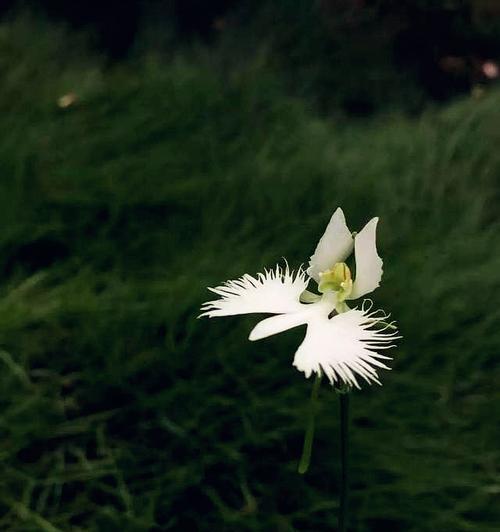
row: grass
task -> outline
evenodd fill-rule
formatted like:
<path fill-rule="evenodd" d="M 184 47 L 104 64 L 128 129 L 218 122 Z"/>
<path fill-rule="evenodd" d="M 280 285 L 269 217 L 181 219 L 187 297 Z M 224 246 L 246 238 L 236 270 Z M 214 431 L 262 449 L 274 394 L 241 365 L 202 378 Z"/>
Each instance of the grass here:
<path fill-rule="evenodd" d="M 352 530 L 363 532 L 496 531 L 500 517 L 498 353 L 500 308 L 499 139 L 500 93 L 494 91 L 479 100 L 465 100 L 413 120 L 391 114 L 368 123 L 316 117 L 304 102 L 288 97 L 279 79 L 257 61 L 223 73 L 209 53 L 160 59 L 152 56 L 107 70 L 62 32 L 18 19 L 0 27 L 0 62 L 5 75 L 0 91 L 0 172 L 0 266 L 3 272 L 0 290 L 0 468 L 0 528 L 15 531 L 95 530 L 148 531 L 318 531 L 335 529 L 339 482 L 338 414 L 335 394 L 323 386 L 311 466 L 306 476 L 297 475 L 310 384 L 290 364 L 303 331 L 294 331 L 254 344 L 245 340 L 255 317 L 196 321 L 199 305 L 210 296 L 205 287 L 276 263 L 285 255 L 293 268 L 307 260 L 332 211 L 341 204 L 355 230 L 373 215 L 381 216 L 380 251 L 385 260 L 384 285 L 374 294 L 376 304 L 392 312 L 405 336 L 382 388 L 366 388 L 352 396 L 351 487 Z M 57 98 L 72 90 L 78 97 L 74 105 L 61 110 Z"/>

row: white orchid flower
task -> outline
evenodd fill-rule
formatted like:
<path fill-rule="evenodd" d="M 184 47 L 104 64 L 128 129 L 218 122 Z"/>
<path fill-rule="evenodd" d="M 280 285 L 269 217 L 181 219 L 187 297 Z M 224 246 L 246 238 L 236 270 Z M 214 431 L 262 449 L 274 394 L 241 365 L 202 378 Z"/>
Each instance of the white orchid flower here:
<path fill-rule="evenodd" d="M 390 369 L 382 361 L 391 358 L 377 352 L 394 346 L 392 342 L 399 337 L 393 323 L 386 323 L 388 316 L 382 311 L 371 312 L 372 303 L 366 299 L 359 308 L 350 309 L 346 302 L 363 297 L 378 287 L 383 273 L 381 260 L 376 250 L 376 230 L 378 218 L 371 219 L 359 233 L 351 233 L 346 224 L 343 212 L 339 207 L 333 215 L 310 260 L 307 272 L 300 269 L 295 273 L 286 266 L 263 271 L 255 277 L 247 274 L 236 280 L 231 280 L 218 287 L 209 289 L 221 298 L 203 304 L 201 316 L 215 317 L 253 313 L 276 314 L 259 322 L 250 333 L 249 340 L 254 341 L 306 324 L 307 328 L 305 337 L 295 354 L 293 365 L 308 378 L 313 373 L 326 375 L 331 384 L 354 386 L 359 388 L 357 375 L 369 383 L 374 382 L 380 383 L 376 368 Z M 354 250 L 356 275 L 354 281 L 346 262 Z M 306 289 L 311 278 L 317 283 L 319 294 L 314 294 Z"/>

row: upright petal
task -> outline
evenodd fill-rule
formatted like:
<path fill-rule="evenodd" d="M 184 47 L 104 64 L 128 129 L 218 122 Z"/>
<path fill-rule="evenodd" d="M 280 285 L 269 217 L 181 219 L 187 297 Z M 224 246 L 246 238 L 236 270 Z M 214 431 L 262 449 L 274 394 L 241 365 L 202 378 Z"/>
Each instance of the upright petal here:
<path fill-rule="evenodd" d="M 377 252 L 376 243 L 376 231 L 378 218 L 372 218 L 365 226 L 355 237 L 354 241 L 356 270 L 355 277 L 351 293 L 347 299 L 357 299 L 373 291 L 379 286 L 383 272 L 383 263 Z"/>
<path fill-rule="evenodd" d="M 386 318 L 385 314 L 371 313 L 367 311 L 354 309 L 345 313 L 339 314 L 330 319 L 323 312 L 317 312 L 309 318 L 306 336 L 296 352 L 293 364 L 309 378 L 312 372 L 325 374 L 331 383 L 342 382 L 359 388 L 358 380 L 359 376 L 369 383 L 374 382 L 380 383 L 377 373 L 376 368 L 391 369 L 379 360 L 390 358 L 376 352 L 393 346 L 392 342 L 399 337 L 397 331 L 387 332 L 387 327 L 380 328 L 380 321 Z"/>
<path fill-rule="evenodd" d="M 201 316 L 213 317 L 252 313 L 269 313 L 276 314 L 299 311 L 304 307 L 299 300 L 300 295 L 305 289 L 308 283 L 305 273 L 301 269 L 296 273 L 290 271 L 287 267 L 283 268 L 276 266 L 275 270 L 266 270 L 254 277 L 247 274 L 236 280 L 231 280 L 218 287 L 208 289 L 221 297 L 219 299 L 203 303 Z"/>
<path fill-rule="evenodd" d="M 310 266 L 307 271 L 308 275 L 319 282 L 319 272 L 332 268 L 335 263 L 344 261 L 351 254 L 353 247 L 353 238 L 350 231 L 347 227 L 344 214 L 341 208 L 337 208 L 332 217 L 309 262 Z"/>

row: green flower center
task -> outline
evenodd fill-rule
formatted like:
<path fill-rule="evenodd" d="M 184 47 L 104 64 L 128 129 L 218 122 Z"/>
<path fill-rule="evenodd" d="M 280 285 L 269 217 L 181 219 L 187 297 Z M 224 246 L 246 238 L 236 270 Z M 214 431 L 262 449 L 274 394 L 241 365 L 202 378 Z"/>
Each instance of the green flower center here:
<path fill-rule="evenodd" d="M 338 301 L 342 301 L 352 293 L 352 278 L 351 271 L 345 262 L 340 262 L 335 264 L 332 268 L 319 273 L 319 277 L 320 277 L 318 289 L 320 293 L 324 293 L 332 291 L 337 292 Z"/>

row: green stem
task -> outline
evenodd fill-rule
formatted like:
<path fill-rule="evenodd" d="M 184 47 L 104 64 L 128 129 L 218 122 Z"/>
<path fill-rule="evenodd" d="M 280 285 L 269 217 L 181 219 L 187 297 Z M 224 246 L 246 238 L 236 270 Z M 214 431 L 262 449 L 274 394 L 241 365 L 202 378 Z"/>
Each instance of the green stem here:
<path fill-rule="evenodd" d="M 305 435 L 302 455 L 299 464 L 298 471 L 301 475 L 308 471 L 311 456 L 313 439 L 314 439 L 315 421 L 317 399 L 318 397 L 321 380 L 321 374 L 318 374 L 314 382 L 311 394 L 309 408 L 307 425 Z"/>
<path fill-rule="evenodd" d="M 340 505 L 338 521 L 338 528 L 339 532 L 345 532 L 347 528 L 347 513 L 348 491 L 348 436 L 349 414 L 349 393 L 339 393 L 340 405 L 340 441 L 341 463 L 341 480 L 340 501 Z"/>

